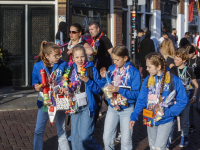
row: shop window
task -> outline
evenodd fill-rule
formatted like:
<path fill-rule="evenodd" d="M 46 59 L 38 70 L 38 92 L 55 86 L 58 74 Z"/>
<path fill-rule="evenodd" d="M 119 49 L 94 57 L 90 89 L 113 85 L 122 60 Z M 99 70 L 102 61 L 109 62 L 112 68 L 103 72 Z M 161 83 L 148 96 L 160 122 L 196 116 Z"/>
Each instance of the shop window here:
<path fill-rule="evenodd" d="M 171 10 L 173 11 L 171 11 L 172 13 L 171 12 L 172 15 L 173 16 L 177 16 L 177 5 L 175 4 L 170 5 L 172 6 Z"/>
<path fill-rule="evenodd" d="M 169 15 L 170 15 L 171 8 L 169 7 L 171 7 L 170 3 L 165 3 L 164 8 L 164 14 Z"/>
<path fill-rule="evenodd" d="M 94 0 L 72 0 L 72 6 L 81 7 L 89 7 L 93 8 L 91 7 L 96 8 L 101 8 L 108 9 L 109 7 L 109 1 L 105 0 L 98 0 L 98 2 Z"/>

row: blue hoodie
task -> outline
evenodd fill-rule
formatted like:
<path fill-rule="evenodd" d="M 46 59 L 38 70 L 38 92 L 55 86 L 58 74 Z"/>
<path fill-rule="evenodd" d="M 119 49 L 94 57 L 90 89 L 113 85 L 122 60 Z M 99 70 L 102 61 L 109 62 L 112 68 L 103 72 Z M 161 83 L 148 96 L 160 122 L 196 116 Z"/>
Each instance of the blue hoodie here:
<path fill-rule="evenodd" d="M 153 121 L 153 119 L 151 119 L 152 123 L 152 125 L 158 126 L 158 125 L 167 123 L 173 121 L 175 117 L 179 115 L 186 106 L 189 100 L 186 93 L 185 89 L 181 81 L 178 77 L 174 76 L 174 88 L 176 91 L 176 104 L 173 105 L 168 107 L 164 107 L 164 116 L 160 121 L 156 122 Z M 141 113 L 144 108 L 147 108 L 148 90 L 148 89 L 147 85 L 149 76 L 147 76 L 144 81 L 141 88 L 139 96 L 138 96 L 134 112 L 131 115 L 131 121 L 137 121 L 138 119 L 139 114 Z M 170 93 L 169 84 L 165 84 L 162 96 L 165 97 L 164 102 L 166 98 Z M 155 81 L 159 80 L 158 79 L 158 78 L 155 74 Z M 159 79 L 163 78 L 162 77 L 162 75 L 161 75 Z"/>
<path fill-rule="evenodd" d="M 96 108 L 97 110 L 97 105 L 93 95 L 94 94 L 92 93 L 97 94 L 101 92 L 101 88 L 99 84 L 100 84 L 100 78 L 99 74 L 97 70 L 94 66 L 93 62 L 88 61 L 88 63 L 85 68 L 92 67 L 93 76 L 93 80 L 90 79 L 86 82 L 85 83 L 86 87 L 85 91 L 86 89 L 87 100 L 88 98 L 89 109 L 90 113 L 89 116 L 94 116 L 95 114 Z M 77 73 L 77 66 L 74 62 L 73 66 L 75 69 Z M 87 77 L 87 68 L 85 74 Z"/>
<path fill-rule="evenodd" d="M 45 71 L 49 74 L 50 74 L 48 68 L 44 66 L 44 64 L 42 60 L 38 62 L 34 65 L 32 73 L 32 85 L 33 89 L 35 84 L 39 84 L 43 83 L 41 81 L 40 71 L 41 69 L 45 69 Z M 54 63 L 52 70 L 52 73 L 55 69 L 60 70 L 60 75 L 62 75 L 65 70 L 67 66 L 67 63 L 65 61 L 61 60 L 59 60 L 58 63 Z M 39 109 L 43 104 L 43 102 L 39 100 L 37 100 L 37 105 Z"/>
<path fill-rule="evenodd" d="M 127 80 L 127 85 L 125 86 L 130 86 L 131 88 L 131 90 L 120 88 L 119 89 L 118 93 L 122 95 L 123 96 L 128 99 L 128 106 L 119 106 L 123 109 L 125 109 L 134 105 L 139 94 L 140 84 L 141 86 L 141 80 L 139 71 L 134 67 L 130 61 L 129 61 L 123 66 L 126 67 L 129 65 L 130 65 L 130 67 L 126 73 L 126 74 L 129 73 L 129 78 Z M 112 72 L 115 70 L 115 65 L 111 65 L 108 70 L 111 72 L 107 75 L 110 77 Z M 101 78 L 101 84 L 102 88 L 107 82 L 106 83 L 106 78 Z M 111 107 L 113 107 L 110 103 L 110 99 L 107 99 L 108 102 Z M 113 75 L 110 79 L 110 84 L 112 80 L 113 82 Z M 123 82 L 125 82 L 125 80 L 126 76 L 123 77 Z"/>

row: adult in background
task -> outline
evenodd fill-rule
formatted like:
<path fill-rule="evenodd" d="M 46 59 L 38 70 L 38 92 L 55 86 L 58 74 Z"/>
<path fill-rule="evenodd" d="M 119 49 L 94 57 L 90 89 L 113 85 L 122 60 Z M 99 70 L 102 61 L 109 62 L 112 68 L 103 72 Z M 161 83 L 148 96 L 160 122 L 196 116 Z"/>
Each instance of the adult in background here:
<path fill-rule="evenodd" d="M 91 47 L 86 41 L 82 40 L 81 35 L 83 35 L 83 33 L 84 33 L 81 25 L 77 23 L 75 23 L 70 26 L 69 36 L 70 34 L 70 40 L 68 44 L 64 48 L 64 50 L 62 54 L 62 59 L 68 63 L 71 58 L 72 50 L 75 45 L 79 44 L 83 45 L 83 46 L 85 49 L 86 50 L 86 54 L 89 56 L 93 54 L 93 51 Z"/>
<path fill-rule="evenodd" d="M 141 41 L 140 40 L 143 36 L 144 35 L 144 31 L 141 29 L 138 30 L 138 35 L 136 39 L 136 52 L 135 50 L 136 58 L 135 56 L 136 60 L 135 64 L 136 68 L 139 68 L 140 60 L 140 50 L 139 52 Z"/>
<path fill-rule="evenodd" d="M 94 55 L 93 59 L 95 66 L 96 67 L 98 72 L 100 73 L 100 69 L 104 67 L 108 70 L 109 66 L 112 65 L 111 54 L 113 47 L 111 41 L 101 32 L 99 23 L 97 22 L 90 22 L 88 26 L 89 26 L 89 30 L 90 34 L 93 38 L 93 41 L 91 45 L 93 49 L 94 53 L 93 55 Z M 102 104 L 102 101 L 100 100 L 104 99 L 104 101 L 108 107 L 108 103 L 103 97 L 102 99 L 103 94 L 102 93 L 97 97 L 95 99 L 98 104 L 98 107 L 95 114 L 95 121 L 97 121 Z"/>
<path fill-rule="evenodd" d="M 58 28 L 58 32 L 56 34 L 56 39 L 64 41 L 62 42 L 65 43 L 69 41 L 69 38 L 67 36 L 67 23 L 63 22 L 60 22 Z"/>
<path fill-rule="evenodd" d="M 150 39 L 151 35 L 151 31 L 148 30 L 145 35 L 145 39 L 143 40 L 142 41 L 140 45 L 140 52 L 141 54 L 140 59 L 141 61 L 140 66 L 140 70 L 141 76 L 143 79 L 150 74 L 148 72 L 146 69 L 147 69 L 146 64 L 145 56 L 152 52 L 155 52 L 155 48 L 154 45 L 153 40 Z"/>
<path fill-rule="evenodd" d="M 179 47 L 184 47 L 189 44 L 190 44 L 189 39 L 189 32 L 186 32 L 184 37 L 180 40 Z"/>
<path fill-rule="evenodd" d="M 102 67 L 106 67 L 107 71 L 110 65 L 112 65 L 111 55 L 110 55 L 112 51 L 113 47 L 111 42 L 110 41 L 103 33 L 100 29 L 100 26 L 98 22 L 93 22 L 89 23 L 89 30 L 90 34 L 93 38 L 93 41 L 91 45 L 93 48 L 94 54 L 94 62 L 96 67 L 99 73 Z"/>
<path fill-rule="evenodd" d="M 155 52 L 159 52 L 158 51 L 159 46 L 158 41 L 155 36 L 151 35 L 150 39 L 153 40 L 154 45 L 155 49 L 154 47 L 155 51 Z M 143 27 L 144 35 L 146 35 L 146 33 L 148 30 L 148 28 L 146 26 L 144 29 Z"/>
<path fill-rule="evenodd" d="M 171 34 L 167 37 L 170 39 L 171 39 L 175 49 L 177 48 L 178 35 L 177 37 L 176 33 L 177 35 L 177 31 L 176 28 L 173 28 Z"/>
<path fill-rule="evenodd" d="M 168 33 L 167 32 L 163 32 L 162 37 L 158 40 L 159 46 L 160 46 L 162 42 L 166 39 L 168 39 Z"/>

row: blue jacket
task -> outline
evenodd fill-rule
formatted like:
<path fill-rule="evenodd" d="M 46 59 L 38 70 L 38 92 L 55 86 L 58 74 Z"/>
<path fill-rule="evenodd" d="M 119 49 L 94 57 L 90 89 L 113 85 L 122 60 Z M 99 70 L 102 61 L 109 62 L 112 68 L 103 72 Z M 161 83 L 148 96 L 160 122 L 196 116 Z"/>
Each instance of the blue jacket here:
<path fill-rule="evenodd" d="M 39 61 L 41 62 L 38 62 L 34 65 L 32 73 L 32 85 L 34 89 L 34 84 L 41 84 L 41 80 L 40 71 L 41 69 L 45 69 L 45 70 L 49 75 L 49 71 L 47 67 L 45 67 L 43 61 Z M 67 66 L 67 63 L 65 61 L 61 60 L 59 60 L 57 64 L 56 62 L 53 66 L 52 71 L 52 73 L 55 69 L 59 69 L 62 76 L 62 72 L 63 74 Z M 37 101 L 37 105 L 39 109 L 43 104 L 42 101 L 38 100 Z"/>
<path fill-rule="evenodd" d="M 97 104 L 93 95 L 94 94 L 92 93 L 97 94 L 101 92 L 101 88 L 99 84 L 100 84 L 100 78 L 99 74 L 97 70 L 94 66 L 93 62 L 88 61 L 88 63 L 86 67 L 84 68 L 92 67 L 93 76 L 93 80 L 89 79 L 86 83 L 85 81 L 86 88 L 85 91 L 86 89 L 87 100 L 88 98 L 89 109 L 90 113 L 89 116 L 94 116 L 95 114 L 95 112 L 97 108 Z M 73 66 L 75 69 L 77 73 L 77 66 L 74 62 Z M 85 74 L 87 77 L 87 68 Z"/>
<path fill-rule="evenodd" d="M 122 109 L 125 109 L 134 105 L 139 94 L 140 84 L 141 86 L 141 80 L 139 71 L 134 67 L 130 61 L 128 62 L 123 66 L 126 67 L 129 65 L 130 65 L 130 68 L 128 69 L 129 77 L 127 80 L 127 85 L 125 86 L 130 86 L 131 88 L 131 90 L 120 88 L 119 89 L 118 93 L 122 95 L 123 96 L 128 99 L 128 106 L 121 106 Z M 112 72 L 115 70 L 115 65 L 111 65 L 108 70 L 109 71 L 110 71 L 109 75 L 108 76 L 110 77 Z M 106 83 L 106 78 L 101 78 L 101 84 L 102 88 L 107 82 Z M 110 103 L 110 99 L 107 99 L 108 102 L 111 107 L 113 107 Z M 112 80 L 113 82 L 113 75 L 110 79 L 110 84 Z M 123 82 L 125 82 L 125 80 L 126 76 L 123 77 Z"/>
<path fill-rule="evenodd" d="M 176 91 L 176 104 L 173 105 L 168 107 L 164 107 L 164 116 L 160 121 L 156 122 L 153 121 L 153 119 L 151 119 L 153 125 L 157 126 L 158 125 L 167 123 L 173 121 L 175 117 L 179 115 L 186 106 L 189 100 L 186 93 L 185 89 L 181 81 L 178 77 L 174 76 L 174 88 Z M 142 85 L 140 93 L 137 99 L 137 100 L 134 112 L 131 115 L 131 121 L 137 121 L 140 113 L 145 108 L 147 108 L 148 90 L 148 89 L 147 85 L 149 76 L 147 76 L 144 81 Z M 170 93 L 169 84 L 165 84 L 162 96 L 165 97 L 164 102 L 166 98 Z M 155 74 L 155 79 L 157 82 L 158 78 Z M 162 76 L 162 74 L 160 77 L 161 80 Z"/>

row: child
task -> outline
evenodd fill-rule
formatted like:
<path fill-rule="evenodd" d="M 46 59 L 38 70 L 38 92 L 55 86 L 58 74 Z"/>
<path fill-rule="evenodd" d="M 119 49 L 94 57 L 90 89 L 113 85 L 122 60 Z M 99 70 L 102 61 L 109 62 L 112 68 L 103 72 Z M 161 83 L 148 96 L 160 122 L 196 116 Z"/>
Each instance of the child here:
<path fill-rule="evenodd" d="M 186 65 L 193 70 L 194 74 L 195 74 L 198 85 L 199 87 L 200 83 L 200 57 L 197 56 L 195 52 L 195 47 L 192 45 L 187 45 L 186 48 L 186 50 L 189 55 L 189 60 L 187 60 L 187 64 Z M 189 130 L 191 134 L 195 129 L 195 124 L 194 119 L 193 108 L 197 111 L 200 116 L 200 113 L 199 100 L 200 96 L 199 98 L 200 92 L 200 88 L 198 88 L 198 91 L 196 97 L 196 102 L 193 104 L 191 104 L 190 111 L 190 125 Z"/>
<path fill-rule="evenodd" d="M 100 77 L 95 67 L 94 66 L 93 62 L 91 62 L 87 61 L 87 56 L 84 47 L 78 44 L 79 45 L 74 46 L 72 52 L 73 66 L 71 66 L 70 70 L 72 70 L 68 73 L 69 85 L 72 83 L 72 87 L 69 93 L 73 93 L 76 97 L 80 97 L 81 94 L 81 100 L 87 101 L 84 106 L 79 107 L 77 112 L 71 115 L 71 139 L 72 149 L 75 150 L 102 150 L 102 147 L 97 144 L 93 137 L 94 135 L 95 124 L 94 120 L 95 112 L 97 108 L 97 105 L 93 94 L 98 94 L 101 90 L 100 86 L 96 83 L 100 83 Z M 89 69 L 92 69 L 93 79 L 89 79 Z M 79 83 L 77 84 L 75 86 L 75 83 Z M 69 64 L 72 62 L 68 63 Z M 71 71 L 71 76 L 70 74 Z"/>
<path fill-rule="evenodd" d="M 139 94 L 139 90 L 141 82 L 140 75 L 139 71 L 135 68 L 130 60 L 128 50 L 125 46 L 116 46 L 112 51 L 112 53 L 111 53 L 114 64 L 109 67 L 109 73 L 108 73 L 110 84 L 112 81 L 112 85 L 111 85 L 107 87 L 108 91 L 114 97 L 106 99 L 108 100 L 109 105 L 105 121 L 104 128 L 104 133 L 103 137 L 105 148 L 105 150 L 109 150 L 114 149 L 114 141 L 116 136 L 117 128 L 118 123 L 120 122 L 121 139 L 121 149 L 125 149 L 129 150 L 133 149 L 132 146 L 132 130 L 129 129 L 128 124 L 130 120 L 129 116 L 133 112 L 134 108 L 134 105 Z M 106 79 L 105 76 L 106 68 L 101 68 L 100 73 L 102 78 L 101 82 L 103 87 L 106 83 Z M 117 97 L 114 102 L 121 100 L 117 105 L 113 105 L 113 98 Z"/>
<path fill-rule="evenodd" d="M 60 52 L 60 47 L 55 44 L 52 42 L 43 41 L 41 44 L 41 48 L 36 63 L 33 68 L 32 75 L 32 84 L 33 88 L 37 91 L 41 91 L 41 86 L 38 84 L 41 84 L 41 80 L 40 71 L 41 69 L 45 69 L 49 76 L 52 73 L 56 70 L 61 73 L 64 72 L 66 64 L 67 63 L 62 60 L 60 60 L 61 55 Z M 44 133 L 47 122 L 49 119 L 48 112 L 44 112 L 43 109 L 43 102 L 38 100 L 37 103 L 39 109 L 38 111 L 36 125 L 34 137 L 34 145 L 33 149 L 36 150 L 42 150 L 43 148 L 43 133 Z M 57 135 L 58 135 L 58 148 L 61 150 L 70 150 L 67 138 L 67 136 L 65 128 L 66 115 L 64 111 L 58 111 L 56 114 Z"/>
<path fill-rule="evenodd" d="M 131 115 L 131 120 L 129 126 L 132 130 L 135 123 L 138 119 L 139 115 L 143 108 L 144 123 L 147 127 L 150 150 L 158 150 L 156 149 L 164 150 L 166 149 L 167 141 L 173 125 L 173 121 L 176 116 L 178 116 L 185 107 L 188 102 L 187 96 L 184 88 L 181 81 L 178 77 L 172 75 L 168 72 L 166 72 L 166 63 L 164 58 L 160 54 L 156 53 L 151 53 L 146 56 L 146 60 L 147 70 L 151 76 L 146 77 L 142 85 L 139 96 L 138 96 L 134 112 Z M 173 104 L 173 99 L 174 95 L 176 98 L 176 104 Z M 170 89 L 170 85 L 174 87 L 174 89 Z M 170 98 L 169 96 L 170 93 Z"/>
<path fill-rule="evenodd" d="M 196 80 L 196 78 L 192 69 L 186 66 L 185 67 L 185 62 L 186 62 L 188 58 L 188 54 L 186 53 L 185 49 L 181 48 L 175 52 L 175 57 L 174 61 L 176 66 L 171 69 L 171 73 L 177 76 L 181 79 L 187 93 L 188 99 L 190 100 L 190 104 L 189 101 L 187 105 L 185 108 L 181 113 L 180 118 L 182 131 L 181 134 L 181 142 L 179 146 L 180 147 L 185 147 L 188 145 L 189 141 L 188 142 L 189 124 L 189 117 L 190 105 L 194 103 L 195 103 L 198 89 L 198 84 Z M 194 86 L 195 87 L 194 89 L 191 85 L 191 81 Z M 171 138 L 173 133 L 173 131 L 171 134 Z"/>

